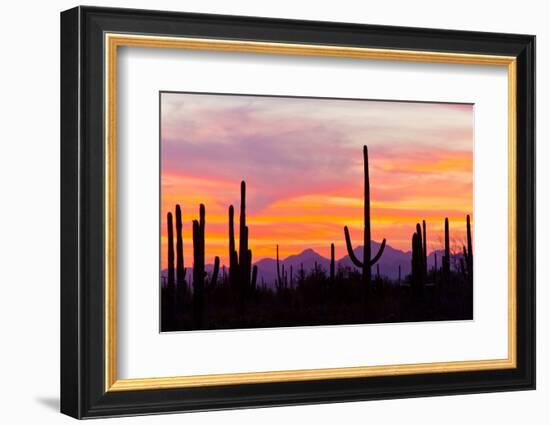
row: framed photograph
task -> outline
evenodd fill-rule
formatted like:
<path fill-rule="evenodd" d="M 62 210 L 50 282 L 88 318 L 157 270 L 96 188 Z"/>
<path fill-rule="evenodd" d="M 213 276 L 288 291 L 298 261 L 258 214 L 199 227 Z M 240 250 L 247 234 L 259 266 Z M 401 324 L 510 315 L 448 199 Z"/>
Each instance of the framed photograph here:
<path fill-rule="evenodd" d="M 61 412 L 79 418 L 516 390 L 535 389 L 535 235 L 534 36 L 121 9 L 78 7 L 61 13 L 61 222 Z"/>

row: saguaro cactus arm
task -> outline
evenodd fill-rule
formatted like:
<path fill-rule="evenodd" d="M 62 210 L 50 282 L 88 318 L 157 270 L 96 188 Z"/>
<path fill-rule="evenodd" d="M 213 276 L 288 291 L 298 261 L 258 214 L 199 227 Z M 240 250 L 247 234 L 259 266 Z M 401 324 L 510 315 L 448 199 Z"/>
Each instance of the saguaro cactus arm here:
<path fill-rule="evenodd" d="M 344 229 L 346 244 L 348 254 L 351 260 L 355 266 L 361 268 L 363 267 L 363 263 L 358 259 L 353 250 L 349 230 L 347 226 L 345 226 Z M 378 252 L 372 260 L 370 260 L 370 265 L 372 266 L 376 264 L 381 257 L 384 251 L 386 244 L 386 239 L 384 238 L 378 251 Z"/>
<path fill-rule="evenodd" d="M 346 226 L 345 225 L 344 229 L 346 244 L 348 254 L 351 260 L 355 266 L 361 268 L 363 267 L 363 263 L 357 258 L 353 250 L 353 249 L 350 236 L 348 227 Z"/>
<path fill-rule="evenodd" d="M 370 261 L 370 264 L 371 266 L 376 264 L 382 255 L 386 245 L 386 241 L 385 237 L 382 241 L 381 245 L 378 252 L 374 258 Z"/>

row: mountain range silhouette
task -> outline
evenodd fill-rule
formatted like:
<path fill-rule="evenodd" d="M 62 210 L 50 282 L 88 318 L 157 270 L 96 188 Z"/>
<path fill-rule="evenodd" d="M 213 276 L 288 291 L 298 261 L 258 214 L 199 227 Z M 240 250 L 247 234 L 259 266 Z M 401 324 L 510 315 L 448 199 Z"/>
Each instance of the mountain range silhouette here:
<path fill-rule="evenodd" d="M 399 270 L 399 266 L 401 266 L 401 278 L 404 279 L 411 271 L 411 251 L 403 251 L 386 245 L 384 253 L 378 263 L 381 276 L 394 280 L 398 280 Z M 288 272 L 292 266 L 295 278 L 303 264 L 305 274 L 314 269 L 316 263 L 323 270 L 328 273 L 330 265 L 330 259 L 321 255 L 309 247 L 298 254 L 290 255 L 284 259 L 280 259 L 280 266 L 284 265 Z M 264 283 L 268 287 L 274 287 L 277 277 L 276 262 L 276 258 L 264 258 L 254 263 L 258 268 L 258 284 Z M 437 263 L 438 269 L 441 268 L 441 260 L 444 254 L 444 249 L 432 251 L 427 257 L 428 268 L 433 268 L 435 260 L 435 255 L 437 255 Z M 353 264 L 348 255 L 336 260 L 336 268 L 340 267 L 358 270 Z M 353 250 L 358 259 L 363 257 L 363 246 L 359 246 Z M 371 252 L 377 252 L 381 244 L 371 240 Z M 209 274 L 212 270 L 213 264 L 209 264 L 204 267 Z M 451 259 L 455 259 L 459 258 L 461 254 L 451 254 Z M 161 275 L 167 277 L 167 269 L 163 269 Z M 373 274 L 377 273 L 374 266 Z"/>

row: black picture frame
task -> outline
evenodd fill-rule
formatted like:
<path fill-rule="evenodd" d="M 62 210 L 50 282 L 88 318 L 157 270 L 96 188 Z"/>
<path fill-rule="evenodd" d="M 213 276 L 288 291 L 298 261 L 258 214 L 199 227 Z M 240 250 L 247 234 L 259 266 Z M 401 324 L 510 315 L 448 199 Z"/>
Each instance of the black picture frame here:
<path fill-rule="evenodd" d="M 88 7 L 77 7 L 61 13 L 61 412 L 76 418 L 83 418 L 252 407 L 304 404 L 535 389 L 535 36 L 527 35 L 442 30 L 200 14 Z M 105 171 L 103 138 L 104 132 L 104 36 L 106 32 L 130 33 L 305 44 L 513 56 L 517 58 L 517 283 L 517 367 L 511 369 L 287 382 L 112 392 L 105 392 L 104 291 L 104 175 Z"/>

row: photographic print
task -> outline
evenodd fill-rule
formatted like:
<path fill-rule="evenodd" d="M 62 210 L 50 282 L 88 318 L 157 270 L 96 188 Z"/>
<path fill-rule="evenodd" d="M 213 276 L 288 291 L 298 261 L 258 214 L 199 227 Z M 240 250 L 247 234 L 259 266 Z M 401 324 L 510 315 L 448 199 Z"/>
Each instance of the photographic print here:
<path fill-rule="evenodd" d="M 178 331 L 458 320 L 473 320 L 473 105 L 468 104 L 176 92 L 160 92 L 160 250 L 161 332 Z"/>

